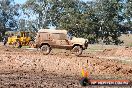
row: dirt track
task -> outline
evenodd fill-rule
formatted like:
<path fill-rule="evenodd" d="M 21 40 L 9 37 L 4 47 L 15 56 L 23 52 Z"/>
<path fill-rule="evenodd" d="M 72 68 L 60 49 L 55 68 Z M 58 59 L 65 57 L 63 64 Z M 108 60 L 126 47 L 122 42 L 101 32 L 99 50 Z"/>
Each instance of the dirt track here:
<path fill-rule="evenodd" d="M 6 87 L 4 88 L 11 86 L 16 88 L 21 87 L 28 87 L 26 88 L 32 87 L 37 88 L 35 87 L 43 88 L 47 87 L 51 88 L 53 87 L 60 88 L 64 87 L 71 88 L 76 88 L 81 87 L 78 80 L 80 79 L 81 71 L 82 68 L 87 69 L 89 73 L 89 77 L 93 79 L 112 79 L 110 78 L 117 79 L 127 79 L 132 80 L 132 65 L 131 65 L 120 63 L 120 61 L 112 60 L 96 57 L 96 54 L 91 55 L 93 54 L 84 53 L 81 57 L 77 57 L 66 53 L 52 53 L 49 55 L 44 55 L 41 53 L 36 51 L 32 51 L 20 49 L 14 49 L 7 47 L 6 48 L 1 46 L 0 49 L 0 87 Z M 104 53 L 106 54 L 104 55 L 109 55 L 109 53 Z M 102 55 L 104 54 L 103 52 L 99 54 Z"/>

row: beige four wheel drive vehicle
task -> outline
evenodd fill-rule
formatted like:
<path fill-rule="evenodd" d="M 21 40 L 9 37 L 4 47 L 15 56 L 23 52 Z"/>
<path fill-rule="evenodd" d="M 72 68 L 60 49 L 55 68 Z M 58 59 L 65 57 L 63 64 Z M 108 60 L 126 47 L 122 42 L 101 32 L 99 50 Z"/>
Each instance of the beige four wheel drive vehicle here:
<path fill-rule="evenodd" d="M 88 40 L 83 38 L 78 38 L 69 36 L 67 31 L 65 30 L 60 30 L 44 29 L 40 29 L 37 34 L 35 41 L 36 47 L 41 49 L 45 55 L 49 54 L 52 48 L 60 48 L 70 50 L 77 56 L 81 55 L 83 50 L 87 49 L 88 45 Z"/>

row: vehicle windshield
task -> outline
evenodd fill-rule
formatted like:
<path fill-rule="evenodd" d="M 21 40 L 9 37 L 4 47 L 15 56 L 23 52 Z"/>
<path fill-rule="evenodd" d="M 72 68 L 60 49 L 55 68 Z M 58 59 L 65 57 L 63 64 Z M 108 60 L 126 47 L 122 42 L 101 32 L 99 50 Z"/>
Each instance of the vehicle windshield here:
<path fill-rule="evenodd" d="M 67 38 L 71 40 L 73 36 L 72 37 L 72 33 L 68 32 L 67 34 Z"/>

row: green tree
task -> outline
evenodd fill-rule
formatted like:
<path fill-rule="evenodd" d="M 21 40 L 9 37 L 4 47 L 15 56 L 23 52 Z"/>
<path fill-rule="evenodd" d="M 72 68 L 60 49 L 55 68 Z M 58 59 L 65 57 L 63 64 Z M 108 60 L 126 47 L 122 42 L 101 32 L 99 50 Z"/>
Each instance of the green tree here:
<path fill-rule="evenodd" d="M 37 15 L 38 22 L 36 23 L 38 23 L 38 27 L 41 28 L 47 28 L 49 24 L 48 12 L 49 10 L 50 5 L 49 4 L 49 0 L 26 0 L 28 1 L 24 4 L 26 5 L 23 5 L 24 10 L 29 10 L 35 12 L 33 13 Z M 30 14 L 29 15 L 30 17 Z"/>
<path fill-rule="evenodd" d="M 15 17 L 19 16 L 18 9 L 19 5 L 14 3 L 14 1 L 12 0 L 0 0 L 0 40 L 1 40 L 6 31 L 12 30 L 16 30 L 18 28 L 17 23 L 17 19 L 16 21 Z"/>
<path fill-rule="evenodd" d="M 13 30 L 17 29 L 17 23 L 15 22 L 17 22 L 15 18 L 15 16 L 18 16 L 20 14 L 17 12 L 18 8 L 17 10 L 18 5 L 15 5 L 13 1 L 14 0 L 1 0 L 0 3 L 0 24 L 1 28 L 0 26 L 2 32 L 5 32 L 7 28 Z"/>
<path fill-rule="evenodd" d="M 120 32 L 118 31 L 120 31 L 119 27 L 120 23 L 124 21 L 124 18 L 122 12 L 123 8 L 123 4 L 121 3 L 124 3 L 120 0 L 97 0 L 96 3 L 96 7 L 94 8 L 95 10 L 96 16 L 98 19 L 99 20 L 98 23 L 100 25 L 100 29 L 99 27 L 97 31 L 96 29 L 97 33 L 96 31 L 97 34 L 95 35 L 97 35 L 103 39 L 107 43 L 111 41 L 116 44 L 120 43 L 119 42 L 118 37 L 120 36 Z"/>
<path fill-rule="evenodd" d="M 54 26 L 58 29 L 65 29 L 69 31 L 72 31 L 73 35 L 77 37 L 83 37 L 88 38 L 97 42 L 98 42 L 98 39 L 102 39 L 107 42 L 112 42 L 116 44 L 120 43 L 119 42 L 118 38 L 120 35 L 120 28 L 126 17 L 130 17 L 129 19 L 131 19 L 131 17 L 129 16 L 124 17 L 124 9 L 127 13 L 128 6 L 127 9 L 124 6 L 124 1 L 122 0 L 98 0 L 85 2 L 78 0 L 36 0 L 28 0 L 24 6 L 30 10 L 34 10 L 33 11 L 37 16 L 38 14 L 39 23 L 38 21 L 39 28 L 45 28 L 49 26 Z M 129 15 L 131 14 L 130 13 L 128 9 Z M 130 2 L 129 0 L 129 4 L 131 4 Z"/>
<path fill-rule="evenodd" d="M 126 3 L 125 7 L 126 5 L 125 10 L 125 17 L 127 20 L 126 25 L 127 23 L 127 25 L 132 31 L 132 0 L 127 0 Z"/>
<path fill-rule="evenodd" d="M 62 1 L 58 0 L 53 0 L 55 1 L 51 4 L 53 4 L 50 10 L 50 16 L 52 19 L 51 18 L 51 23 L 55 26 L 60 29 L 65 29 L 73 32 L 73 36 L 74 35 L 77 37 L 87 37 L 90 32 L 91 29 L 93 29 L 90 27 L 94 25 L 91 23 L 95 23 L 91 20 L 89 19 L 93 17 L 94 17 L 94 13 L 90 7 L 91 6 L 89 6 L 84 2 L 77 0 L 60 0 Z M 93 13 L 91 13 L 87 12 L 90 11 Z"/>

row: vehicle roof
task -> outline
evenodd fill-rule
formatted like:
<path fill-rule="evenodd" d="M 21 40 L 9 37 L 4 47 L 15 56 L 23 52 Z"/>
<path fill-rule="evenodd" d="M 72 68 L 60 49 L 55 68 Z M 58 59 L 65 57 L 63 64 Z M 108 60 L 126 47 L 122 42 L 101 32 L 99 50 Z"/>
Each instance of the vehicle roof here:
<path fill-rule="evenodd" d="M 55 33 L 62 33 L 67 34 L 67 31 L 65 30 L 60 30 L 48 29 L 41 29 L 37 32 L 42 32 Z"/>

